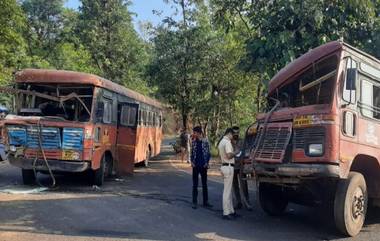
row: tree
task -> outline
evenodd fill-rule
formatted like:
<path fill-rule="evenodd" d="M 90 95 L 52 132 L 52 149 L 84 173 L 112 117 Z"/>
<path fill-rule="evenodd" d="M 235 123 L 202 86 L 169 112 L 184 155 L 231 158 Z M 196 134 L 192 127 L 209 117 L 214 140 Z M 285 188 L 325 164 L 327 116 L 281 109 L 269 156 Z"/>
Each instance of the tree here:
<path fill-rule="evenodd" d="M 49 1 L 41 0 L 26 0 L 22 2 L 22 6 L 27 18 L 27 27 L 25 36 L 28 40 L 28 51 L 33 60 L 39 59 L 42 61 L 48 61 L 49 58 L 56 53 L 56 48 L 60 42 L 63 25 L 63 18 L 62 16 L 64 8 L 63 6 L 64 2 L 63 0 L 53 0 Z M 34 61 L 33 66 L 38 67 L 39 63 Z"/>
<path fill-rule="evenodd" d="M 0 84 L 4 84 L 8 82 L 11 78 L 12 72 L 16 69 L 20 68 L 23 64 L 23 60 L 25 57 L 25 49 L 26 45 L 21 33 L 25 26 L 25 17 L 23 14 L 22 10 L 15 0 L 5 0 L 0 2 Z"/>
<path fill-rule="evenodd" d="M 80 7 L 79 22 L 77 31 L 86 48 L 91 54 L 92 61 L 99 71 L 102 76 L 120 84 L 124 84 L 135 89 L 145 92 L 147 91 L 146 82 L 143 80 L 144 66 L 147 60 L 146 50 L 143 42 L 138 36 L 133 27 L 131 14 L 128 10 L 129 1 L 119 0 L 82 0 L 82 6 Z"/>
<path fill-rule="evenodd" d="M 181 113 L 183 125 L 186 129 L 190 121 L 194 125 L 200 125 L 208 132 L 211 141 L 215 141 L 223 128 L 238 123 L 251 122 L 253 118 L 252 100 L 250 94 L 255 91 L 253 87 L 256 81 L 251 75 L 235 67 L 245 51 L 244 41 L 240 41 L 241 34 L 233 31 L 226 35 L 222 29 L 213 24 L 210 18 L 210 8 L 202 1 L 172 1 L 182 14 L 182 18 L 178 20 L 166 18 L 161 26 L 156 29 L 156 34 L 153 40 L 154 46 L 154 53 L 150 67 L 150 72 L 153 83 L 158 86 L 158 93 L 166 99 Z"/>

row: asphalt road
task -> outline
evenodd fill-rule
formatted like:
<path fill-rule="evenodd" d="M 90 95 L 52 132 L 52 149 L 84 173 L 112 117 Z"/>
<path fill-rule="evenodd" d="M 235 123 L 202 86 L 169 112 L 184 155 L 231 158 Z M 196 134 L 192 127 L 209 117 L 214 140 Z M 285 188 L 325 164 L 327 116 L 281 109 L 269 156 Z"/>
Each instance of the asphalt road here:
<path fill-rule="evenodd" d="M 0 163 L 0 240 L 124 240 L 230 240 L 303 240 L 380 240 L 380 210 L 371 211 L 364 229 L 357 238 L 343 238 L 334 230 L 332 218 L 325 210 L 290 205 L 287 212 L 283 217 L 270 217 L 262 212 L 255 199 L 254 185 L 251 185 L 250 196 L 255 205 L 253 211 L 239 211 L 242 217 L 233 221 L 221 220 L 221 206 L 222 184 L 215 168 L 209 179 L 209 190 L 210 202 L 215 206 L 211 209 L 199 208 L 194 211 L 191 207 L 191 180 L 190 169 L 187 165 L 177 162 L 166 145 L 162 156 L 151 162 L 150 168 L 137 168 L 135 174 L 130 177 L 109 179 L 100 189 L 89 186 L 84 175 L 58 177 L 58 188 L 26 195 L 24 191 L 36 191 L 38 187 L 26 187 L 21 184 L 21 171 L 5 163 Z M 46 183 L 50 180 L 45 176 L 41 176 L 41 180 Z"/>

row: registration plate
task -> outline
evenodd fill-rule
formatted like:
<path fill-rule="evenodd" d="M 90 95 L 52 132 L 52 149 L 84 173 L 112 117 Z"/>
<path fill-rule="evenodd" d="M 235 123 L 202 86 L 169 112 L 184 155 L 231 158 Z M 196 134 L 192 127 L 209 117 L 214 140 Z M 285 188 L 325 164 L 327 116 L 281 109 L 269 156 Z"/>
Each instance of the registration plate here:
<path fill-rule="evenodd" d="M 313 116 L 312 116 L 308 115 L 310 116 L 300 116 L 296 117 L 293 121 L 293 126 L 295 127 L 299 127 L 308 126 L 312 124 L 313 124 Z"/>
<path fill-rule="evenodd" d="M 80 155 L 79 152 L 74 151 L 70 150 L 64 150 L 62 153 L 62 159 L 65 160 L 79 160 Z"/>

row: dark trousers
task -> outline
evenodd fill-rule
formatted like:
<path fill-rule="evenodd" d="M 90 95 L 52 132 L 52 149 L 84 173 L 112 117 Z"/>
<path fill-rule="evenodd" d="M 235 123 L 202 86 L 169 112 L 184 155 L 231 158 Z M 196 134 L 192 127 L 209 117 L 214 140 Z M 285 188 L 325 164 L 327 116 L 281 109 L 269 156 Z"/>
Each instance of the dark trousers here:
<path fill-rule="evenodd" d="M 198 187 L 199 175 L 201 176 L 202 186 L 203 200 L 203 204 L 207 204 L 208 202 L 208 197 L 207 178 L 207 168 L 203 167 L 193 167 L 193 171 L 192 175 L 193 179 L 193 189 L 192 193 L 193 201 L 194 204 L 197 204 L 198 191 Z"/>
<path fill-rule="evenodd" d="M 241 199 L 239 187 L 239 183 L 238 178 L 240 170 L 239 169 L 235 169 L 234 171 L 233 184 L 233 188 L 237 203 L 238 204 L 242 204 Z M 248 191 L 248 187 L 247 180 L 241 180 L 242 190 L 243 188 L 243 194 L 244 194 L 246 199 L 249 200 Z M 243 177 L 244 179 L 244 176 Z"/>

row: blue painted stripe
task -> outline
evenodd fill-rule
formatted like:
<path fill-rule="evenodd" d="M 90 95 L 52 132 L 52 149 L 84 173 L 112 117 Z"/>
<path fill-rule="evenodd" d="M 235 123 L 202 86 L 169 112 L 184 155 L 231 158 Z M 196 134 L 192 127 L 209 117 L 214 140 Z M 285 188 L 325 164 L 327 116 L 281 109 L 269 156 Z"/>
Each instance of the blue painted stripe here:
<path fill-rule="evenodd" d="M 60 149 L 61 147 L 61 140 L 59 128 L 48 127 L 45 127 L 41 128 L 41 133 L 42 147 L 45 149 Z M 39 148 L 39 131 L 38 127 L 32 126 L 34 127 L 28 127 L 27 130 L 27 146 L 30 148 Z"/>
<path fill-rule="evenodd" d="M 26 132 L 25 128 L 16 126 L 9 126 L 7 129 L 8 133 L 9 143 L 10 145 L 14 145 L 18 146 L 21 145 L 25 145 L 26 141 Z"/>
<path fill-rule="evenodd" d="M 63 149 L 76 150 L 83 150 L 83 129 L 81 128 L 64 128 L 63 131 Z"/>

